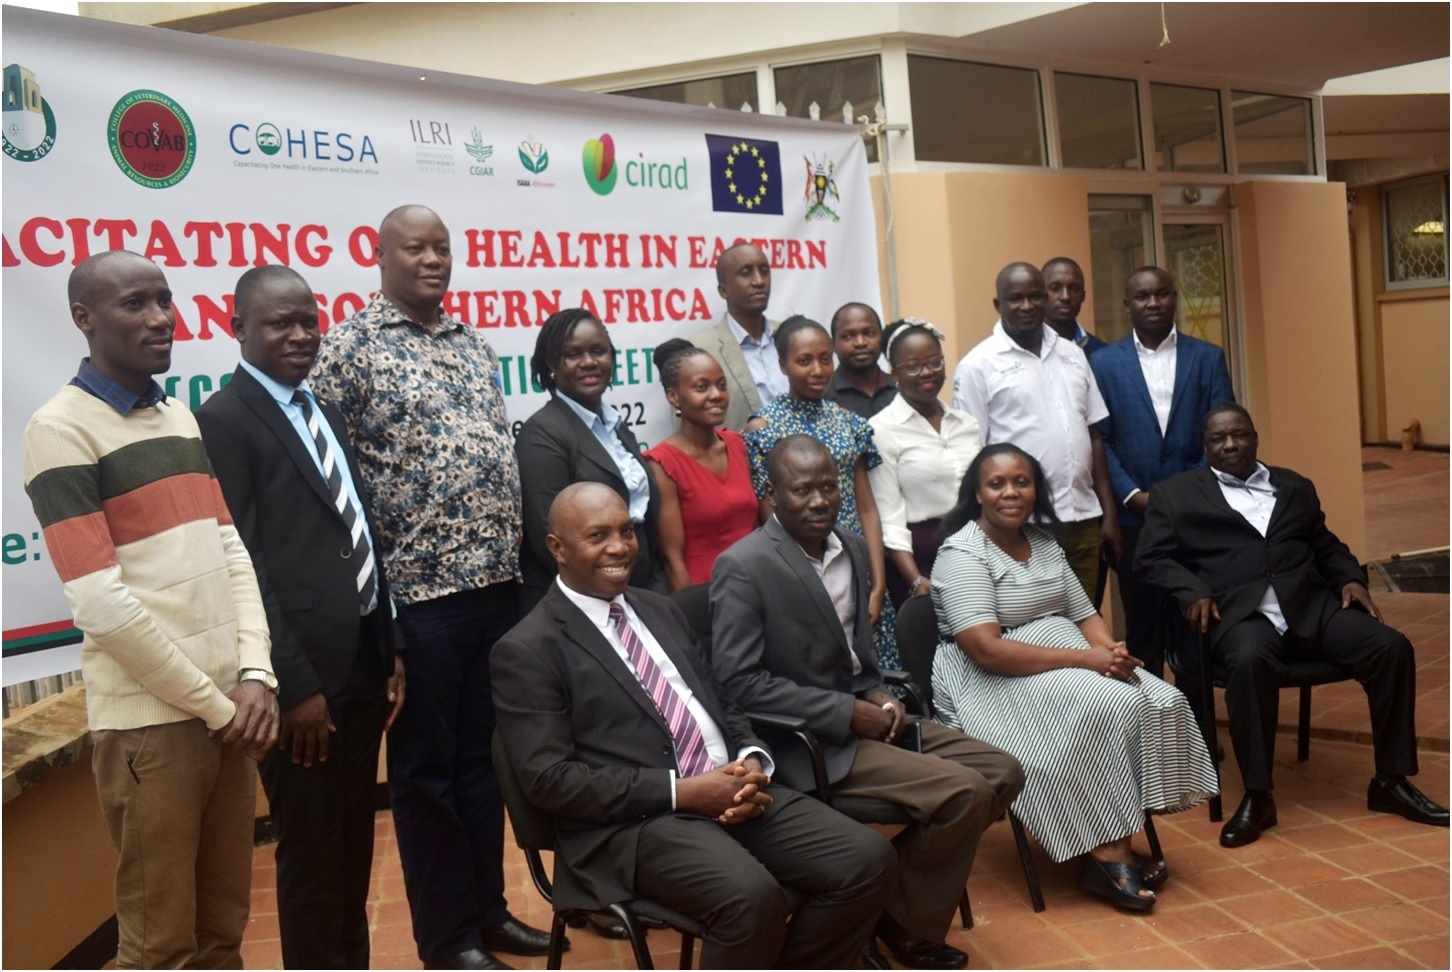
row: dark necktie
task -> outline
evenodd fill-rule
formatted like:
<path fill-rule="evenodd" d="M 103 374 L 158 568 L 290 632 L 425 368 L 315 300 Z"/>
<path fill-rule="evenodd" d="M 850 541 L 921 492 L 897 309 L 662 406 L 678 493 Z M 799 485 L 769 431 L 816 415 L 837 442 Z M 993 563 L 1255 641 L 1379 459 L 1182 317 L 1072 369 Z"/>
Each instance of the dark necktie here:
<path fill-rule="evenodd" d="M 698 775 L 713 768 L 700 727 L 680 695 L 675 691 L 630 625 L 620 603 L 611 603 L 609 617 L 633 667 L 636 676 L 665 720 L 675 745 L 679 772 L 682 778 Z"/>
<path fill-rule="evenodd" d="M 353 545 L 351 555 L 359 565 L 355 580 L 357 588 L 361 613 L 367 613 L 374 604 L 377 584 L 373 550 L 360 512 L 348 496 L 338 464 L 338 460 L 321 430 L 318 419 L 308 395 L 300 390 L 293 395 L 293 402 L 301 406 L 307 427 L 314 441 L 333 504 L 350 532 Z"/>

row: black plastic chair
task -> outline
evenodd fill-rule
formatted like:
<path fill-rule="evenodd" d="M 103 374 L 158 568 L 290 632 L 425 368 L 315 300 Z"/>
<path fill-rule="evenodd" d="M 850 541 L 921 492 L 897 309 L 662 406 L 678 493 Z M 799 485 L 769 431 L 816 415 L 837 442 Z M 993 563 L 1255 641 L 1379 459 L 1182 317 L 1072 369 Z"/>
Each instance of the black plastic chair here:
<path fill-rule="evenodd" d="M 833 796 L 829 783 L 821 744 L 804 719 L 791 715 L 746 709 L 746 714 L 756 731 L 772 746 L 797 745 L 804 749 L 812 767 L 814 787 L 808 794 L 853 820 L 866 825 L 890 829 L 911 826 L 912 819 L 900 805 L 885 800 L 851 796 Z M 672 594 L 672 598 L 681 609 L 709 659 L 711 644 L 711 628 L 708 583 L 685 588 Z M 884 683 L 901 689 L 910 706 L 921 707 L 921 688 L 912 682 L 906 673 L 894 670 L 883 670 Z M 959 903 L 960 918 L 964 928 L 973 928 L 971 908 L 966 889 Z"/>
<path fill-rule="evenodd" d="M 555 816 L 535 808 L 527 799 L 497 731 L 491 743 L 493 762 L 518 846 L 524 852 L 530 875 L 539 894 L 553 906 L 552 881 L 545 869 L 541 851 L 556 851 L 557 827 Z M 691 969 L 693 962 L 695 940 L 704 936 L 704 926 L 690 918 L 652 900 L 640 898 L 584 910 L 611 915 L 625 926 L 639 970 L 655 969 L 646 942 L 646 922 L 653 922 L 673 928 L 681 933 L 681 969 Z M 567 912 L 555 908 L 551 925 L 547 969 L 561 969 Z"/>
<path fill-rule="evenodd" d="M 1207 635 L 1189 630 L 1178 616 L 1167 613 L 1170 630 L 1166 632 L 1167 662 L 1176 677 L 1176 683 L 1191 701 L 1208 753 L 1217 753 L 1217 738 L 1214 687 L 1224 687 L 1224 679 L 1217 674 L 1208 680 L 1200 676 L 1203 671 L 1214 671 L 1212 649 Z M 1288 660 L 1278 688 L 1299 688 L 1297 737 L 1297 762 L 1309 760 L 1311 693 L 1314 686 L 1350 680 L 1354 677 L 1347 671 L 1328 662 L 1313 660 Z M 1218 792 L 1209 802 L 1209 819 L 1216 822 L 1223 819 L 1222 798 Z M 1218 790 L 1220 781 L 1219 760 L 1212 760 L 1215 766 Z"/>

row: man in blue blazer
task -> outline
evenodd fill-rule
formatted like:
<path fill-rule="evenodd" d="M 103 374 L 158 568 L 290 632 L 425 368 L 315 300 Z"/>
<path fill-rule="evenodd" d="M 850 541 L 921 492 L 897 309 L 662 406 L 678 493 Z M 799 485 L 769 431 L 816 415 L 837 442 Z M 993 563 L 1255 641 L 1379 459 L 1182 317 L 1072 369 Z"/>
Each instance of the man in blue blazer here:
<path fill-rule="evenodd" d="M 1163 673 L 1164 650 L 1159 637 L 1159 600 L 1135 579 L 1134 561 L 1153 487 L 1167 478 L 1204 464 L 1202 433 L 1205 417 L 1215 405 L 1236 401 L 1223 352 L 1214 345 L 1179 333 L 1175 324 L 1177 293 L 1172 276 L 1158 267 L 1142 267 L 1126 279 L 1124 302 L 1133 323 L 1133 333 L 1092 355 L 1089 362 L 1111 416 L 1097 425 L 1105 446 L 1114 494 L 1121 504 L 1122 559 L 1117 568 L 1126 614 L 1126 638 L 1130 650 L 1157 676 Z"/>

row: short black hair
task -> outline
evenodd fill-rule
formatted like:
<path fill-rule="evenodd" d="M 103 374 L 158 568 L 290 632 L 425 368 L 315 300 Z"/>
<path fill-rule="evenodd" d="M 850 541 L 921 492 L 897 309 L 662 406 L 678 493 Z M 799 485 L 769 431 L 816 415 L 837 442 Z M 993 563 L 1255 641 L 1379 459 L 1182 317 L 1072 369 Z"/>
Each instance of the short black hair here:
<path fill-rule="evenodd" d="M 772 446 L 767 455 L 767 480 L 775 486 L 779 485 L 782 473 L 781 468 L 782 461 L 787 455 L 824 454 L 836 465 L 835 459 L 825 444 L 812 436 L 800 433 L 785 436 Z"/>
<path fill-rule="evenodd" d="M 270 282 L 286 280 L 300 282 L 304 287 L 308 286 L 301 274 L 289 267 L 278 265 L 264 265 L 249 269 L 237 281 L 234 291 L 234 312 L 240 315 L 243 307 L 257 289 Z"/>
<path fill-rule="evenodd" d="M 617 356 L 617 351 L 609 335 L 608 329 L 589 311 L 583 308 L 570 308 L 555 313 L 546 320 L 537 337 L 535 349 L 531 358 L 531 369 L 533 381 L 548 392 L 551 397 L 555 396 L 557 387 L 554 372 L 558 365 L 564 344 L 582 321 L 590 321 L 600 325 L 605 332 L 610 349 L 612 369 Z"/>
<path fill-rule="evenodd" d="M 779 361 L 784 362 L 788 357 L 791 337 L 802 330 L 815 329 L 830 339 L 831 335 L 821 324 L 802 315 L 793 315 L 781 323 L 774 332 L 773 341 L 778 353 Z"/>
<path fill-rule="evenodd" d="M 1026 270 L 1042 280 L 1042 273 L 1036 265 L 1025 261 L 1017 261 L 1007 265 L 1000 271 L 995 279 L 995 300 L 1002 293 L 1010 276 L 1020 270 Z"/>
<path fill-rule="evenodd" d="M 1234 413 L 1242 416 L 1254 427 L 1254 422 L 1248 410 L 1234 401 L 1226 401 L 1212 407 L 1206 414 L 1202 427 L 1202 434 L 1207 430 L 1212 419 L 1217 416 L 1226 413 Z"/>
<path fill-rule="evenodd" d="M 710 352 L 682 338 L 672 338 L 653 348 L 652 359 L 664 389 L 674 389 L 677 383 L 679 372 L 689 358 L 700 355 L 711 357 Z"/>
<path fill-rule="evenodd" d="M 1082 266 L 1072 258 L 1065 256 L 1056 256 L 1044 263 L 1041 269 L 1041 273 L 1047 274 L 1050 267 L 1057 265 L 1067 265 L 1072 267 L 1083 277 L 1084 273 Z"/>
<path fill-rule="evenodd" d="M 982 449 L 972 461 L 960 485 L 957 505 L 944 517 L 944 534 L 951 535 L 982 515 L 982 507 L 975 494 L 985 460 L 998 455 L 1016 455 L 1026 459 L 1032 471 L 1035 489 L 1034 516 L 1037 523 L 1048 526 L 1056 525 L 1060 522 L 1054 508 L 1051 489 L 1048 479 L 1037 459 L 1016 445 L 1007 442 L 991 444 Z"/>
<path fill-rule="evenodd" d="M 882 328 L 881 318 L 877 311 L 871 306 L 861 302 L 849 302 L 837 309 L 830 321 L 830 336 L 835 340 L 837 333 L 839 318 L 846 312 L 853 309 L 861 309 L 870 313 L 879 328 Z"/>
<path fill-rule="evenodd" d="M 749 246 L 761 250 L 761 248 L 754 243 L 748 240 L 742 240 L 723 250 L 717 260 L 714 268 L 718 284 L 724 283 L 725 277 L 725 272 L 723 268 L 724 262 L 728 254 L 739 249 Z M 766 251 L 761 251 L 764 256 Z"/>
<path fill-rule="evenodd" d="M 152 263 L 147 257 L 129 250 L 115 249 L 94 254 L 76 266 L 68 277 L 67 292 L 68 305 L 85 304 L 92 298 L 91 289 L 96 274 L 102 266 L 117 259 L 132 258 Z"/>

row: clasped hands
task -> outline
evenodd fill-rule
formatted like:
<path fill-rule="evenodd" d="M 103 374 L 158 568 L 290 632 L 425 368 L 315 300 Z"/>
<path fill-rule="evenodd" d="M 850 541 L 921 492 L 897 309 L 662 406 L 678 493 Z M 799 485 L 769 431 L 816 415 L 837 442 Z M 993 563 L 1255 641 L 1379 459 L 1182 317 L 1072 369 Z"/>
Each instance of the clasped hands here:
<path fill-rule="evenodd" d="M 868 692 L 864 698 L 854 699 L 853 709 L 849 729 L 858 738 L 873 739 L 889 743 L 894 742 L 902 730 L 907 715 L 901 702 L 883 691 Z"/>
<path fill-rule="evenodd" d="M 1131 683 L 1138 683 L 1139 679 L 1136 670 L 1144 666 L 1144 662 L 1128 652 L 1124 642 L 1114 642 L 1109 644 L 1093 645 L 1085 651 L 1085 667 L 1104 676 Z"/>
<path fill-rule="evenodd" d="M 681 778 L 676 781 L 677 810 L 714 818 L 723 825 L 738 824 L 760 816 L 773 800 L 764 790 L 770 783 L 757 756 L 746 756 L 728 764 L 694 776 Z"/>

